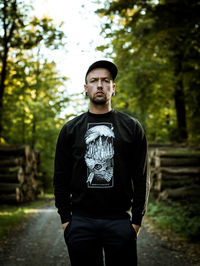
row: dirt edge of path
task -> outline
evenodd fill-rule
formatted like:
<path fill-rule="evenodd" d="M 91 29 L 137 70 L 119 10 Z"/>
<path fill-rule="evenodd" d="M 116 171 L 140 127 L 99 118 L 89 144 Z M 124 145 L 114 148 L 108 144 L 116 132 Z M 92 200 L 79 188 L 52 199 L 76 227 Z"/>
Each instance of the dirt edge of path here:
<path fill-rule="evenodd" d="M 17 232 L 21 230 L 25 225 L 26 224 L 28 219 L 29 219 L 36 214 L 33 213 L 26 213 L 28 214 L 24 215 L 18 223 L 14 225 L 8 234 L 1 239 L 0 240 L 0 251 L 6 248 L 7 244 L 8 245 L 11 240 L 13 236 L 13 232 Z M 44 200 L 44 202 L 42 202 L 40 206 L 35 207 L 35 209 L 42 208 L 44 208 L 53 204 L 54 204 L 54 198 L 41 198 L 43 197 L 39 198 Z M 33 208 L 34 210 L 34 207 Z"/>
<path fill-rule="evenodd" d="M 176 250 L 182 253 L 186 254 L 186 255 L 193 266 L 200 266 L 200 246 L 199 242 L 197 243 L 192 242 L 181 237 L 170 229 L 161 229 L 152 218 L 146 215 L 145 217 L 144 215 L 144 222 L 143 222 L 146 229 L 148 231 L 160 238 L 164 240 L 168 243 L 168 248 L 171 249 Z"/>

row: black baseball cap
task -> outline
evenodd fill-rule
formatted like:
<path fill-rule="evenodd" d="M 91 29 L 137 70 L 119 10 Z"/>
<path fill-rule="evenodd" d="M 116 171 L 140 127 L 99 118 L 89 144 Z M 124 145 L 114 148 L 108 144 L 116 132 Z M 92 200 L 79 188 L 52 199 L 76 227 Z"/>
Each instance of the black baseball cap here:
<path fill-rule="evenodd" d="M 87 82 L 87 77 L 89 73 L 90 72 L 94 69 L 99 68 L 103 68 L 107 69 L 111 73 L 113 80 L 114 81 L 117 75 L 118 71 L 118 70 L 117 66 L 113 63 L 109 61 L 105 60 L 101 60 L 94 62 L 88 69 L 86 73 L 85 80 L 86 84 Z"/>

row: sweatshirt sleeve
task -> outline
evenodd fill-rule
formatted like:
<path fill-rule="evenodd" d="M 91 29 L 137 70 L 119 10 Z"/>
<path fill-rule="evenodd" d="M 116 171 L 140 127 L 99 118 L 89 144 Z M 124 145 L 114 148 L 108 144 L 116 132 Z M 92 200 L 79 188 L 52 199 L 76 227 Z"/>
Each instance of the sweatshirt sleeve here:
<path fill-rule="evenodd" d="M 132 211 L 132 223 L 134 224 L 141 225 L 143 216 L 144 216 L 146 209 L 149 195 L 150 187 L 150 174 L 148 161 L 147 140 L 143 129 L 141 125 L 137 121 L 136 128 L 136 132 L 135 153 L 135 163 L 133 179 L 134 192 L 133 196 Z"/>
<path fill-rule="evenodd" d="M 70 137 L 68 133 L 67 132 L 67 128 L 68 127 L 64 126 L 59 135 L 56 147 L 56 149 L 54 167 L 54 179 L 53 184 L 54 184 L 55 206 L 57 207 L 61 220 L 62 223 L 65 223 L 71 220 L 71 209 L 70 192 L 69 188 L 70 184 L 72 169 L 72 159 L 71 152 Z"/>

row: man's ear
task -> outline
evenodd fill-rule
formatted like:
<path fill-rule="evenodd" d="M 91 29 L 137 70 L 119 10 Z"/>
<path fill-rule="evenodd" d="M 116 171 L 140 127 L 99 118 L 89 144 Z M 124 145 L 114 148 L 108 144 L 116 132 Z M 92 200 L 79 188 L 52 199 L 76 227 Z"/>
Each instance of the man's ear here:
<path fill-rule="evenodd" d="M 114 82 L 112 86 L 112 92 L 113 90 L 112 95 L 113 97 L 115 94 L 116 84 Z"/>
<path fill-rule="evenodd" d="M 88 85 L 84 84 L 85 96 L 88 96 L 87 86 Z"/>

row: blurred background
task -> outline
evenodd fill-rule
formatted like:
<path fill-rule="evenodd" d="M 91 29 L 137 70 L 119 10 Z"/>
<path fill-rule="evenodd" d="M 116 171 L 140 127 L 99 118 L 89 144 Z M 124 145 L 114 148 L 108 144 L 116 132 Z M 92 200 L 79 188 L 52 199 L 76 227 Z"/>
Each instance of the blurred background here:
<path fill-rule="evenodd" d="M 41 168 L 43 185 L 48 189 L 52 181 L 52 170 L 56 139 L 59 131 L 65 122 L 88 108 L 88 105 L 83 96 L 84 75 L 88 67 L 93 61 L 103 58 L 107 58 L 115 62 L 119 68 L 119 74 L 117 80 L 117 94 L 113 101 L 113 107 L 129 114 L 139 119 L 146 131 L 149 141 L 170 142 L 183 142 L 189 144 L 198 144 L 200 139 L 200 56 L 199 5 L 198 1 L 132 1 L 90 1 L 78 0 L 68 3 L 63 0 L 34 0 L 30 1 L 2 0 L 0 4 L 0 94 L 0 130 L 1 144 L 12 145 L 28 145 L 33 149 L 39 149 L 41 156 Z"/>
<path fill-rule="evenodd" d="M 84 95 L 84 77 L 89 65 L 98 59 L 108 59 L 117 64 L 119 70 L 116 82 L 116 95 L 112 100 L 112 107 L 137 118 L 145 129 L 149 143 L 149 161 L 151 165 L 151 195 L 147 215 L 161 228 L 170 229 L 187 239 L 199 243 L 200 233 L 200 106 L 200 2 L 196 0 L 76 0 L 72 1 L 60 0 L 0 0 L 0 202 L 1 206 L 0 221 L 2 228 L 0 236 L 9 233 L 14 223 L 18 223 L 20 215 L 24 217 L 25 209 L 16 207 L 27 202 L 31 202 L 41 196 L 52 199 L 53 188 L 52 184 L 55 149 L 58 135 L 63 125 L 70 119 L 88 110 L 88 102 Z"/>

